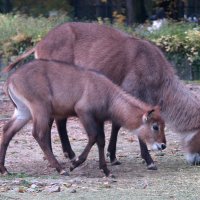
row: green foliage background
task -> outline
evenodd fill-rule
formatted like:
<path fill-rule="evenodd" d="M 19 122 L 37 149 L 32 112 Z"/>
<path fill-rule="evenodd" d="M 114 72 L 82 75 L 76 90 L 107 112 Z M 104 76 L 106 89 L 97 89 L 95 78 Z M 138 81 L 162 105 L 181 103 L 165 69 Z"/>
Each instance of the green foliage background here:
<path fill-rule="evenodd" d="M 65 14 L 67 11 L 68 13 L 71 12 L 72 8 L 69 3 L 69 1 L 63 0 L 28 0 L 24 1 L 18 0 L 14 0 L 16 1 L 12 1 L 13 7 L 15 11 L 20 12 L 26 14 L 30 14 L 30 12 L 32 16 L 37 16 L 41 15 L 48 16 L 50 10 L 51 11 L 58 11 L 63 12 L 64 10 Z"/>
<path fill-rule="evenodd" d="M 169 22 L 160 29 L 155 31 L 150 32 L 147 28 L 150 24 L 130 27 L 118 22 L 117 19 L 112 25 L 107 21 L 101 19 L 96 22 L 99 23 L 105 23 L 109 25 L 123 30 L 131 35 L 135 35 L 139 37 L 144 38 L 153 42 L 161 48 L 165 53 L 169 60 L 173 63 L 177 70 L 179 75 L 184 79 L 200 79 L 200 29 L 198 25 L 194 23 L 178 22 Z M 0 17 L 0 56 L 4 58 L 5 64 L 10 61 L 15 60 L 15 56 L 23 53 L 27 49 L 33 46 L 43 38 L 47 33 L 50 30 L 54 27 L 64 22 L 71 21 L 71 18 L 65 15 L 60 15 L 46 18 L 41 16 L 37 17 L 37 18 L 25 15 L 11 14 L 3 15 L 3 13 Z"/>

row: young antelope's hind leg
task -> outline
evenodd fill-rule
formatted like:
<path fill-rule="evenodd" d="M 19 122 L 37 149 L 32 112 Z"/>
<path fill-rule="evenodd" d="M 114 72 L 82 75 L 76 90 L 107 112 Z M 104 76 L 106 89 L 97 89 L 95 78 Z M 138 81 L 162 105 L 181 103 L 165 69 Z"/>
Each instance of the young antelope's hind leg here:
<path fill-rule="evenodd" d="M 5 157 L 8 146 L 10 142 L 13 137 L 30 119 L 29 117 L 22 119 L 16 118 L 18 117 L 13 117 L 13 118 L 9 120 L 7 124 L 4 126 L 3 131 L 0 142 L 0 173 L 4 174 L 4 175 L 8 174 L 8 172 L 4 165 L 5 163 Z"/>
<path fill-rule="evenodd" d="M 36 140 L 43 151 L 45 155 L 45 156 L 49 162 L 51 166 L 57 170 L 61 175 L 67 175 L 69 174 L 65 171 L 63 169 L 56 159 L 49 145 L 49 141 L 48 137 L 49 129 L 48 120 L 45 124 L 44 119 L 45 118 L 41 119 L 40 120 L 40 116 L 37 116 L 37 119 L 34 119 L 33 124 L 33 133 L 32 131 L 33 136 Z"/>
<path fill-rule="evenodd" d="M 140 146 L 141 152 L 141 156 L 145 161 L 147 165 L 147 169 L 152 170 L 157 170 L 157 167 L 154 162 L 149 153 L 146 143 L 141 140 L 143 139 L 138 138 Z"/>
<path fill-rule="evenodd" d="M 61 120 L 56 120 L 57 129 L 58 131 L 62 146 L 63 152 L 66 158 L 68 158 L 68 156 L 71 161 L 75 160 L 75 156 L 76 158 L 74 151 L 72 150 L 68 135 L 66 127 L 67 119 L 63 119 Z"/>
<path fill-rule="evenodd" d="M 112 128 L 111 135 L 107 151 L 107 156 L 111 157 L 110 158 L 111 165 L 119 165 L 122 163 L 118 161 L 116 157 L 116 148 L 118 133 L 120 129 L 120 126 L 114 123 L 112 123 Z"/>

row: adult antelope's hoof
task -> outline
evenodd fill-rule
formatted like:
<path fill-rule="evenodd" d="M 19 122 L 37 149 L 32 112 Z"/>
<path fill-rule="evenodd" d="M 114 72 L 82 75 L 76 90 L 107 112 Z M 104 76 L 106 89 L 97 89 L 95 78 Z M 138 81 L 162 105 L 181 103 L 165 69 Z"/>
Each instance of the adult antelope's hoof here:
<path fill-rule="evenodd" d="M 119 161 L 115 158 L 115 160 L 111 162 L 112 167 L 113 166 L 116 165 L 121 165 L 121 162 Z"/>
<path fill-rule="evenodd" d="M 69 173 L 64 170 L 61 170 L 60 175 L 65 176 L 69 176 Z"/>
<path fill-rule="evenodd" d="M 186 157 L 187 162 L 191 165 L 200 165 L 200 154 L 198 153 L 188 153 L 185 155 Z"/>
<path fill-rule="evenodd" d="M 151 170 L 157 170 L 158 169 L 156 165 L 153 163 L 152 163 L 146 167 L 148 168 L 146 169 Z"/>

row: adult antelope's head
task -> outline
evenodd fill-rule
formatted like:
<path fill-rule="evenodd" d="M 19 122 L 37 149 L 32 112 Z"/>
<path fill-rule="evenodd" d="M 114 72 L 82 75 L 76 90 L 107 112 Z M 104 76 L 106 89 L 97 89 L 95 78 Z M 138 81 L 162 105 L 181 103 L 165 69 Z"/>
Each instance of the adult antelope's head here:
<path fill-rule="evenodd" d="M 182 138 L 183 149 L 184 149 L 186 153 L 185 156 L 188 163 L 192 165 L 200 165 L 200 129 L 189 132 L 186 132 L 181 134 Z"/>

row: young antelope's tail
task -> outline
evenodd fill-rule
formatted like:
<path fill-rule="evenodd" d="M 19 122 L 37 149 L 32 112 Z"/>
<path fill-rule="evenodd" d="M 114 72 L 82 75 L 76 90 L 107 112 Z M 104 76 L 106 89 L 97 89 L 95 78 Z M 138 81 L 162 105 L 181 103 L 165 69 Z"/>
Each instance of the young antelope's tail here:
<path fill-rule="evenodd" d="M 30 55 L 35 52 L 35 47 L 34 47 L 30 49 L 23 54 L 18 57 L 17 58 L 15 62 L 10 64 L 11 65 L 6 66 L 2 71 L 2 72 L 6 73 L 12 70 L 20 61 L 24 59 Z"/>

